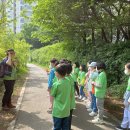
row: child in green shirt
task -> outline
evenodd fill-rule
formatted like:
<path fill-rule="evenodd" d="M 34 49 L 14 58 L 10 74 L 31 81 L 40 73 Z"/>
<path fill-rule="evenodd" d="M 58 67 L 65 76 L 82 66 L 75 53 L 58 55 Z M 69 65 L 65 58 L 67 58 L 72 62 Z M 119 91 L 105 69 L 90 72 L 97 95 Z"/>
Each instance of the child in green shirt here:
<path fill-rule="evenodd" d="M 69 130 L 69 121 L 70 111 L 71 95 L 71 85 L 69 80 L 65 78 L 66 74 L 66 65 L 62 64 L 59 64 L 56 69 L 55 72 L 55 74 L 58 79 L 58 81 L 54 83 L 52 88 L 51 89 L 51 96 L 55 97 L 54 98 L 53 108 L 52 113 L 54 125 L 54 129 L 52 130 Z"/>
<path fill-rule="evenodd" d="M 124 111 L 124 115 L 121 125 L 116 127 L 116 130 L 129 130 L 130 128 L 130 63 L 129 63 L 125 65 L 125 71 L 124 72 L 128 77 L 129 75 L 128 84 L 126 91 L 124 95 L 124 107 L 125 105 Z"/>
<path fill-rule="evenodd" d="M 86 75 L 86 65 L 81 65 L 80 68 L 80 70 L 78 78 L 78 83 L 80 90 L 80 95 L 79 99 L 80 99 L 84 100 L 86 97 L 85 98 L 84 87 Z"/>
<path fill-rule="evenodd" d="M 74 84 L 75 88 L 76 91 L 78 96 L 79 96 L 79 89 L 78 85 L 77 80 L 79 73 L 79 68 L 80 66 L 78 62 L 75 62 L 73 65 L 73 69 L 72 76 L 74 80 Z"/>
<path fill-rule="evenodd" d="M 71 96 L 70 107 L 70 111 L 69 124 L 69 130 L 71 130 L 71 126 L 72 118 L 73 110 L 75 107 L 75 95 L 74 84 L 74 80 L 72 76 L 70 75 L 72 71 L 72 65 L 70 64 L 66 64 L 67 68 L 66 72 L 67 71 L 66 79 L 68 79 L 70 83 L 71 87 Z"/>
<path fill-rule="evenodd" d="M 96 118 L 95 117 L 93 121 L 92 119 L 92 122 L 98 124 L 102 124 L 103 122 L 104 106 L 104 101 L 106 93 L 107 85 L 107 78 L 106 73 L 105 71 L 106 67 L 105 63 L 101 62 L 100 62 L 98 63 L 97 64 L 97 70 L 99 74 L 95 82 L 91 82 L 93 83 L 91 84 L 95 86 L 95 90 L 96 102 L 98 110 L 98 114 Z"/>

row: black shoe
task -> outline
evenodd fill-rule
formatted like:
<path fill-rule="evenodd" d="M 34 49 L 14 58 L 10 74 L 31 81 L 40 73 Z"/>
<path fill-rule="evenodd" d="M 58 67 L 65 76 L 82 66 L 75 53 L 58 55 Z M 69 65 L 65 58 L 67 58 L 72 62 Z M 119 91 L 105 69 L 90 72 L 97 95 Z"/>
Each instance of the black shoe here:
<path fill-rule="evenodd" d="M 117 130 L 127 130 L 127 128 L 122 128 L 121 126 L 117 126 L 116 129 Z"/>
<path fill-rule="evenodd" d="M 2 110 L 5 110 L 3 111 L 9 110 L 9 107 L 5 105 L 6 106 L 2 106 Z"/>

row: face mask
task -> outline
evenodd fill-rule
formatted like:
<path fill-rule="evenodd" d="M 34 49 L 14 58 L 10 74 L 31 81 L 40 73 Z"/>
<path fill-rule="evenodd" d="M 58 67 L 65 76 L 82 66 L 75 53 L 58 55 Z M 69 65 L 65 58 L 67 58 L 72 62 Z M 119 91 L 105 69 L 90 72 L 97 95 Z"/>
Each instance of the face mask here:
<path fill-rule="evenodd" d="M 129 71 L 125 69 L 124 73 L 127 75 L 130 75 L 130 72 Z"/>

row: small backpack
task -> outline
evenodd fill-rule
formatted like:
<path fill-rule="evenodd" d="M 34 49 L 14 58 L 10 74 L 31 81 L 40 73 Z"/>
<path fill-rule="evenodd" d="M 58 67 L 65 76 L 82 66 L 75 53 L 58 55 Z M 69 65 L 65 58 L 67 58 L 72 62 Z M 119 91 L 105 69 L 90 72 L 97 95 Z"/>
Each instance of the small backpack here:
<path fill-rule="evenodd" d="M 5 65 L 3 61 L 0 63 L 0 78 L 3 78 L 5 73 Z"/>

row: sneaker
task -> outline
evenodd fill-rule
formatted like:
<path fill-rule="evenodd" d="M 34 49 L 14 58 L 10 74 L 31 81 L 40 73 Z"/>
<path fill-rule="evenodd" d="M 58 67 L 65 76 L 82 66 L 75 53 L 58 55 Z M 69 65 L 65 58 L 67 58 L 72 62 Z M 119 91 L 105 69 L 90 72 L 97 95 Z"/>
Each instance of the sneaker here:
<path fill-rule="evenodd" d="M 91 115 L 92 117 L 97 115 L 97 113 L 92 111 L 93 112 L 89 113 L 90 117 Z"/>
<path fill-rule="evenodd" d="M 100 117 L 98 115 L 93 118 L 96 119 Z"/>
<path fill-rule="evenodd" d="M 2 110 L 7 111 L 5 110 L 9 110 L 9 108 L 6 104 L 5 106 L 2 106 Z"/>
<path fill-rule="evenodd" d="M 82 98 L 82 96 L 79 96 L 80 101 Z"/>
<path fill-rule="evenodd" d="M 17 107 L 11 104 L 7 106 L 12 109 Z"/>
<path fill-rule="evenodd" d="M 90 108 L 86 110 L 89 112 L 92 112 L 92 109 Z"/>
<path fill-rule="evenodd" d="M 93 120 L 92 119 L 92 123 L 97 124 L 103 124 L 104 123 L 103 120 L 102 120 L 98 118 Z"/>
<path fill-rule="evenodd" d="M 86 105 L 86 107 L 88 110 L 91 106 L 90 105 Z"/>
<path fill-rule="evenodd" d="M 83 96 L 82 101 L 85 101 L 86 99 L 86 97 L 84 97 Z"/>
<path fill-rule="evenodd" d="M 129 130 L 126 128 L 122 128 L 121 126 L 117 126 L 116 129 L 117 130 Z"/>

